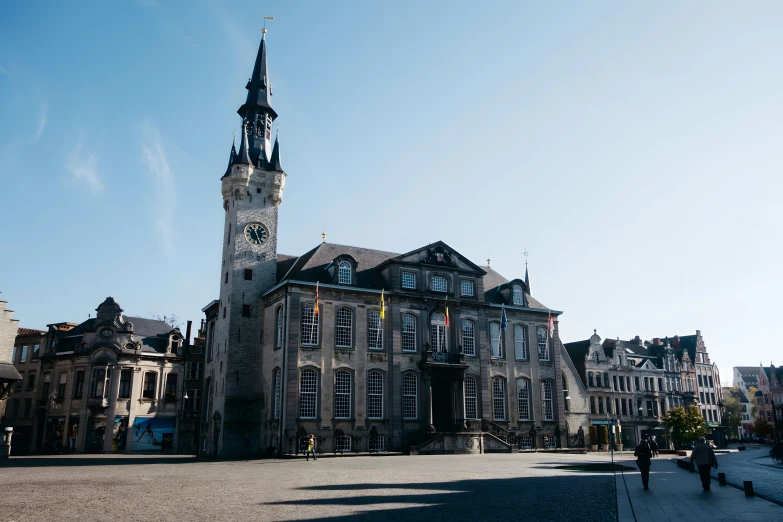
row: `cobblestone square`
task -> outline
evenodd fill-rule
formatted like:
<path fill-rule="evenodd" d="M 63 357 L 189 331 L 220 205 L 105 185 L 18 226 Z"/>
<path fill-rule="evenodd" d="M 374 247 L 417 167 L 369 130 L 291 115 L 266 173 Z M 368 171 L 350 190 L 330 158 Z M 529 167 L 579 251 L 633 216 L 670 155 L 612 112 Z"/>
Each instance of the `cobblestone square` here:
<path fill-rule="evenodd" d="M 455 456 L 389 456 L 321 458 L 316 462 L 301 460 L 252 460 L 206 461 L 188 458 L 130 457 L 111 455 L 13 459 L 0 468 L 5 491 L 0 506 L 0 520 L 309 520 L 350 519 L 395 520 L 551 520 L 614 521 L 617 516 L 613 473 L 583 473 L 557 467 L 609 459 L 587 455 L 529 454 L 492 454 Z"/>

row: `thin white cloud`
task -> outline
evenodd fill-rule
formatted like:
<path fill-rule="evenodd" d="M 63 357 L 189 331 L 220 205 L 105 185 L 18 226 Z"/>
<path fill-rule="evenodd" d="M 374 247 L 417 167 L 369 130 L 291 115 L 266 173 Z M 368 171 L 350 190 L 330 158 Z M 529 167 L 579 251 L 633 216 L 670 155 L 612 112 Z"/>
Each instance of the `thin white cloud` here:
<path fill-rule="evenodd" d="M 152 178 L 155 197 L 155 208 L 157 213 L 154 218 L 154 225 L 163 242 L 166 253 L 171 259 L 174 254 L 174 232 L 173 222 L 177 201 L 174 180 L 164 145 L 164 141 L 157 129 L 148 122 L 142 126 L 142 161 L 148 173 Z"/>
<path fill-rule="evenodd" d="M 0 74 L 10 77 L 10 74 L 8 70 L 6 69 L 1 65 L 0 66 Z"/>
<path fill-rule="evenodd" d="M 80 134 L 76 145 L 69 157 L 66 164 L 66 169 L 70 175 L 70 181 L 75 182 L 85 182 L 92 193 L 96 193 L 103 189 L 103 185 L 97 167 L 97 157 L 95 153 L 90 151 L 85 151 L 83 134 Z"/>
<path fill-rule="evenodd" d="M 39 109 L 38 114 L 38 126 L 35 132 L 30 139 L 34 142 L 37 142 L 40 138 L 43 133 L 47 123 L 48 102 L 44 102 Z"/>

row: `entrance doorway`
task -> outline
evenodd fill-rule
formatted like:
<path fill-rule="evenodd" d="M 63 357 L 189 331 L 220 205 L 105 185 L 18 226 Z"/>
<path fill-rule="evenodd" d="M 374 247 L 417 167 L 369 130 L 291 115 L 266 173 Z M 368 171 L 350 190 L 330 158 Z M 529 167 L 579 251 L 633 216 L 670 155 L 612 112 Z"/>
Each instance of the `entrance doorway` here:
<path fill-rule="evenodd" d="M 448 432 L 453 431 L 453 421 L 454 417 L 453 402 L 453 382 L 446 380 L 432 380 L 432 413 L 433 425 L 438 432 Z"/>

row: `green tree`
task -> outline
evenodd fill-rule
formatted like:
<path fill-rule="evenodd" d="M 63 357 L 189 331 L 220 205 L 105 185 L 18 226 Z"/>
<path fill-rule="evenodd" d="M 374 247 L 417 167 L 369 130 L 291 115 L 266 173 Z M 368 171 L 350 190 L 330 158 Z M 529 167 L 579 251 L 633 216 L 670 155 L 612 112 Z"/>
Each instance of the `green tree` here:
<path fill-rule="evenodd" d="M 669 410 L 663 419 L 663 423 L 671 435 L 672 439 L 679 445 L 683 442 L 695 441 L 698 437 L 705 436 L 708 431 L 703 418 L 696 406 L 691 405 L 686 408 L 682 407 L 676 407 Z"/>
<path fill-rule="evenodd" d="M 756 418 L 758 409 L 757 406 L 757 400 L 754 394 L 758 391 L 758 387 L 750 386 L 748 389 L 748 397 L 747 397 L 751 404 L 751 418 L 754 419 Z"/>
<path fill-rule="evenodd" d="M 738 429 L 742 422 L 742 418 L 743 408 L 738 399 L 731 395 L 727 396 L 723 401 L 724 413 L 726 421 L 730 431 L 731 436 L 738 438 Z"/>
<path fill-rule="evenodd" d="M 756 419 L 752 426 L 752 430 L 754 434 L 761 438 L 766 438 L 770 432 L 771 428 L 768 422 L 762 419 Z"/>

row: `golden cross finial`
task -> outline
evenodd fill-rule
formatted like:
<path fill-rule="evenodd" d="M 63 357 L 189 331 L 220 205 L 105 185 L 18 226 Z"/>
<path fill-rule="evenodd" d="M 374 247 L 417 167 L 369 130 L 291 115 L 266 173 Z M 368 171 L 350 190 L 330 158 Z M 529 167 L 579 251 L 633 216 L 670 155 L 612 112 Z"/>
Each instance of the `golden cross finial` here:
<path fill-rule="evenodd" d="M 487 266 L 489 267 L 491 263 L 491 260 L 488 256 L 487 261 Z"/>
<path fill-rule="evenodd" d="M 326 237 L 327 235 L 325 231 L 323 231 L 321 235 L 322 237 L 322 243 L 325 243 L 326 241 Z"/>

